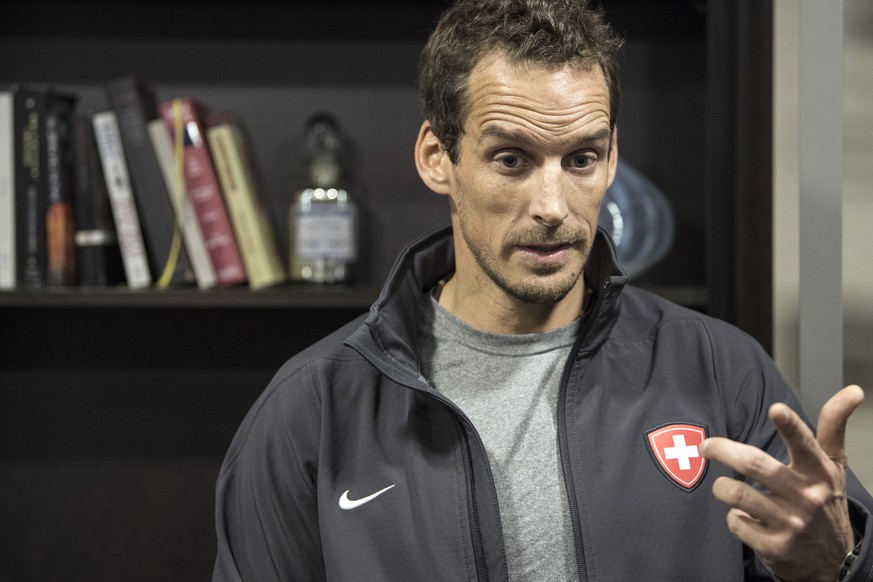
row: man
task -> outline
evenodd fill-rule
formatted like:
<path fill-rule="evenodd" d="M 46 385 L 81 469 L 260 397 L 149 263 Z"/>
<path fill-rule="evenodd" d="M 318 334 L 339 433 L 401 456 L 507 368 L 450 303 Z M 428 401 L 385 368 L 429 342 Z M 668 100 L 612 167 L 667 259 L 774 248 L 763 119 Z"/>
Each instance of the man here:
<path fill-rule="evenodd" d="M 424 182 L 450 204 L 452 229 L 423 236 L 404 252 L 372 311 L 289 360 L 248 414 L 226 456 L 217 487 L 218 552 L 214 580 L 749 580 L 867 580 L 873 575 L 871 498 L 846 471 L 843 437 L 846 419 L 864 396 L 858 387 L 845 388 L 823 408 L 817 439 L 794 411 L 797 402 L 760 346 L 736 329 L 626 285 L 609 240 L 596 229 L 599 204 L 616 171 L 618 88 L 615 54 L 620 44 L 597 12 L 573 0 L 462 0 L 445 13 L 422 54 L 420 81 L 425 117 L 415 148 L 415 163 Z"/>

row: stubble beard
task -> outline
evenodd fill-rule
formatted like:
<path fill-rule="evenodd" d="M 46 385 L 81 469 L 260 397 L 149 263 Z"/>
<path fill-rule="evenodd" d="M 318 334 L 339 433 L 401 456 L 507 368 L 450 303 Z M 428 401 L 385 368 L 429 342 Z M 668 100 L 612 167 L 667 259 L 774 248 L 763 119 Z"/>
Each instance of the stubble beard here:
<path fill-rule="evenodd" d="M 500 289 L 521 302 L 539 305 L 558 303 L 566 297 L 577 284 L 582 273 L 581 268 L 570 271 L 566 265 L 540 265 L 535 267 L 527 279 L 515 278 L 511 279 L 497 268 L 499 260 L 489 248 L 480 244 L 471 234 L 471 230 L 462 209 L 458 207 L 459 226 L 467 247 L 480 268 Z M 586 234 L 565 224 L 555 227 L 538 226 L 514 233 L 506 243 L 510 246 L 526 246 L 570 241 L 584 249 L 583 266 L 590 251 L 591 243 Z M 545 278 L 551 276 L 555 279 L 550 281 Z"/>

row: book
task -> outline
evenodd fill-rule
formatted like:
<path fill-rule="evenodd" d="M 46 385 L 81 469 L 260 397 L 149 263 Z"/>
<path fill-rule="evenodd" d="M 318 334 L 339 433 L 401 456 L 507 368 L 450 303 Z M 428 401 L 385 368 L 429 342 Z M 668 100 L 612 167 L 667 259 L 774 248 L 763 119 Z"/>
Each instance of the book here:
<path fill-rule="evenodd" d="M 114 286 L 124 281 L 123 264 L 113 222 L 108 194 L 95 139 L 91 113 L 82 113 L 75 116 L 73 124 L 74 178 L 74 204 L 76 227 L 75 241 L 77 250 L 78 281 L 81 286 Z"/>
<path fill-rule="evenodd" d="M 75 96 L 51 92 L 45 110 L 46 160 L 47 205 L 45 218 L 46 224 L 46 284 L 52 286 L 76 284 L 76 266 L 75 225 L 73 211 L 73 169 L 71 128 L 73 111 L 77 100 Z"/>
<path fill-rule="evenodd" d="M 197 220 L 191 201 L 186 195 L 185 191 L 182 159 L 177 163 L 173 145 L 162 118 L 150 122 L 148 130 L 161 168 L 161 172 L 173 203 L 177 222 L 181 229 L 185 245 L 198 288 L 203 289 L 213 288 L 216 284 L 215 274 L 200 226 Z"/>
<path fill-rule="evenodd" d="M 208 115 L 206 120 L 207 130 L 207 139 L 241 251 L 250 287 L 256 290 L 283 282 L 286 278 L 264 202 L 263 193 L 260 189 L 260 183 L 256 178 L 255 161 L 241 121 L 228 115 Z"/>
<path fill-rule="evenodd" d="M 13 289 L 16 284 L 15 181 L 14 172 L 15 164 L 14 149 L 14 95 L 12 90 L 0 92 L 0 289 Z"/>
<path fill-rule="evenodd" d="M 46 210 L 47 206 L 46 153 L 45 113 L 49 90 L 47 86 L 28 85 L 14 87 L 14 135 L 16 254 L 16 276 L 17 286 L 30 288 L 41 287 L 46 284 L 47 251 L 46 246 Z"/>
<path fill-rule="evenodd" d="M 144 241 L 130 183 L 115 112 L 110 110 L 94 114 L 92 119 L 97 147 L 100 157 L 122 257 L 127 285 L 132 289 L 148 288 L 152 282 Z"/>
<path fill-rule="evenodd" d="M 183 150 L 183 169 L 186 192 L 191 201 L 206 244 L 215 273 L 217 286 L 235 285 L 246 282 L 246 274 L 243 261 L 205 138 L 201 116 L 201 106 L 191 99 L 185 98 L 161 103 L 159 108 L 173 144 L 178 134 Z"/>
<path fill-rule="evenodd" d="M 176 226 L 176 214 L 147 128 L 150 121 L 160 118 L 153 89 L 143 80 L 137 77 L 127 76 L 110 81 L 105 87 L 107 98 L 117 118 L 132 188 L 140 219 L 151 271 L 156 279 L 157 288 L 194 283 L 194 278 L 180 231 Z"/>

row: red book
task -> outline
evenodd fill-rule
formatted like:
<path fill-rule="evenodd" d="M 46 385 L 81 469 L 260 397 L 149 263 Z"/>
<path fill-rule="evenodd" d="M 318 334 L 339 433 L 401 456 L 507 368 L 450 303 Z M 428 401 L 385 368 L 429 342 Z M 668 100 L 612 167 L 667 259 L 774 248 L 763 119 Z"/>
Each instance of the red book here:
<path fill-rule="evenodd" d="M 220 185 L 206 141 L 198 105 L 193 100 L 185 98 L 161 103 L 160 112 L 171 138 L 175 152 L 177 123 L 181 129 L 183 141 L 183 175 L 186 192 L 191 202 L 203 235 L 206 247 L 215 272 L 217 286 L 224 286 L 238 284 L 246 281 L 246 271 Z M 175 102 L 179 105 L 177 120 Z"/>

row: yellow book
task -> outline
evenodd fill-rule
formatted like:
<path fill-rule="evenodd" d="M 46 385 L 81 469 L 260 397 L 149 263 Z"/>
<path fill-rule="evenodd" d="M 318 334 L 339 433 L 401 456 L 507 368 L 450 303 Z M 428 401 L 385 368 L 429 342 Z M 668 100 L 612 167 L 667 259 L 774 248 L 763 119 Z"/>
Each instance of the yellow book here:
<path fill-rule="evenodd" d="M 228 119 L 222 119 L 214 124 L 210 124 L 207 130 L 207 138 L 236 236 L 238 240 L 250 287 L 255 290 L 284 282 L 287 277 L 280 258 L 271 226 L 251 173 L 244 135 L 236 122 Z"/>

